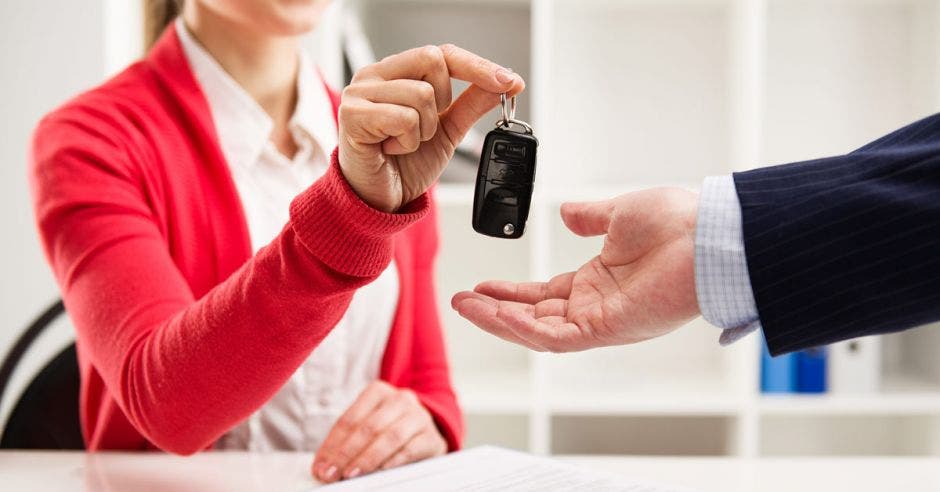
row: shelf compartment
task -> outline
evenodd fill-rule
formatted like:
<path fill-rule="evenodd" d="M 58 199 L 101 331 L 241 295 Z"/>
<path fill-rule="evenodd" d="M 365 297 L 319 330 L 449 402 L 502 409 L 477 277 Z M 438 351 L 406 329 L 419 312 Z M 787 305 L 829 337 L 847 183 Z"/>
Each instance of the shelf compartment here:
<path fill-rule="evenodd" d="M 468 412 L 465 417 L 467 430 L 464 442 L 464 447 L 469 448 L 482 445 L 495 445 L 523 451 L 527 451 L 529 442 L 529 418 L 524 414 L 513 413 L 501 414 L 476 414 Z"/>
<path fill-rule="evenodd" d="M 731 440 L 735 425 L 735 419 L 730 417 L 694 416 L 645 416 L 641 417 L 585 416 L 553 416 L 551 420 L 552 430 L 552 454 L 613 454 L 636 455 L 684 455 L 717 456 L 730 454 Z"/>
<path fill-rule="evenodd" d="M 700 394 L 701 388 L 696 388 L 695 392 L 687 390 L 679 390 L 676 395 L 662 392 L 645 393 L 641 392 L 617 393 L 610 391 L 553 391 L 548 399 L 550 412 L 555 415 L 576 416 L 659 416 L 672 416 L 695 415 L 702 416 L 734 416 L 739 414 L 746 405 L 746 399 L 720 393 L 712 395 Z"/>
<path fill-rule="evenodd" d="M 934 323 L 905 331 L 882 336 L 882 390 L 886 393 L 902 395 L 931 393 L 940 396 L 940 359 L 937 355 L 940 350 L 940 323 Z"/>
<path fill-rule="evenodd" d="M 759 407 L 762 414 L 775 416 L 792 415 L 816 415 L 820 416 L 833 415 L 876 415 L 893 416 L 935 414 L 940 416 L 940 394 L 927 392 L 923 393 L 902 394 L 880 393 L 857 395 L 761 395 Z"/>
<path fill-rule="evenodd" d="M 572 410 L 580 408 L 586 411 L 599 407 L 616 408 L 643 408 L 650 401 L 662 402 L 653 406 L 668 412 L 668 405 L 675 404 L 681 408 L 697 401 L 698 410 L 728 411 L 749 394 L 734 374 L 737 352 L 719 346 L 717 340 L 718 330 L 699 319 L 667 335 L 638 344 L 616 347 L 607 347 L 579 353 L 547 355 L 549 390 L 550 399 L 556 408 Z"/>
<path fill-rule="evenodd" d="M 935 13 L 930 12 L 929 2 L 911 1 L 808 1 L 770 0 L 767 11 L 767 41 L 764 164 L 797 161 L 846 153 L 914 120 L 937 111 L 937 66 Z"/>
<path fill-rule="evenodd" d="M 477 370 L 472 370 L 462 367 L 454 374 L 454 383 L 461 406 L 465 412 L 479 414 L 526 413 L 532 409 L 532 394 L 530 380 L 530 373 L 525 369 L 495 371 L 487 369 L 481 369 L 482 364 L 478 364 Z"/>
<path fill-rule="evenodd" d="M 883 416 L 843 414 L 821 415 L 777 415 L 761 417 L 760 434 L 760 453 L 765 456 L 849 456 L 872 455 L 878 456 L 901 455 L 934 455 L 940 453 L 940 417 L 932 415 Z"/>
<path fill-rule="evenodd" d="M 730 76 L 729 4 L 724 2 L 696 2 L 684 4 L 653 2 L 554 2 L 554 43 L 551 47 L 551 97 L 549 101 L 550 139 L 545 145 L 548 164 L 540 174 L 559 186 L 637 182 L 699 181 L 704 175 L 725 173 L 729 170 L 730 138 L 729 80 Z"/>

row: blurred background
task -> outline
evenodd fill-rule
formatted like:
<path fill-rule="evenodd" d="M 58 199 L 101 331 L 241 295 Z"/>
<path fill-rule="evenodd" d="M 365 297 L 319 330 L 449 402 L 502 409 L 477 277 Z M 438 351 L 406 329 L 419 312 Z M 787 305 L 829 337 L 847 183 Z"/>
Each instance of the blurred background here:
<path fill-rule="evenodd" d="M 667 337 L 643 345 L 564 355 L 531 353 L 478 331 L 450 311 L 449 296 L 486 278 L 543 279 L 578 266 L 600 250 L 600 239 L 579 239 L 566 232 L 558 216 L 559 203 L 572 199 L 601 199 L 639 188 L 666 184 L 698 189 L 702 177 L 760 166 L 843 153 L 940 108 L 940 4 L 935 0 L 351 0 L 336 2 L 306 46 L 332 84 L 339 88 L 358 65 L 415 46 L 453 42 L 512 68 L 526 78 L 529 88 L 519 101 L 519 116 L 533 124 L 540 140 L 538 181 L 527 236 L 515 242 L 479 237 L 469 226 L 477 139 L 471 138 L 438 189 L 443 237 L 438 266 L 438 288 L 457 388 L 468 419 L 468 445 L 490 443 L 540 453 L 780 456 L 807 455 L 940 455 L 940 329 L 929 327 L 875 339 L 840 344 L 805 360 L 827 383 L 802 395 L 795 386 L 776 394 L 761 373 L 761 339 L 755 335 L 724 349 L 717 345 L 718 330 L 699 320 Z M 0 245 L 0 353 L 5 352 L 31 320 L 59 296 L 35 234 L 25 171 L 29 135 L 40 116 L 79 91 L 94 86 L 142 54 L 142 6 L 140 0 L 35 0 L 0 2 L 0 217 L 4 239 Z M 65 321 L 38 340 L 0 406 L 0 420 L 35 369 L 74 337 Z M 497 118 L 496 112 L 477 126 L 487 131 Z M 765 374 L 778 362 L 763 361 Z"/>

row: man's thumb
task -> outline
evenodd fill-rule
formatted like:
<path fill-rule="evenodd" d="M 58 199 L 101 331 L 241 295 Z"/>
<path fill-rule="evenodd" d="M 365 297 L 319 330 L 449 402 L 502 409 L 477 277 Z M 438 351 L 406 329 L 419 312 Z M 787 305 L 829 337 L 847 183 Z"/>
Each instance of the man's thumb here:
<path fill-rule="evenodd" d="M 613 199 L 595 202 L 573 202 L 563 203 L 561 207 L 561 216 L 566 226 L 574 233 L 581 236 L 593 236 L 606 234 L 609 226 L 614 207 Z"/>

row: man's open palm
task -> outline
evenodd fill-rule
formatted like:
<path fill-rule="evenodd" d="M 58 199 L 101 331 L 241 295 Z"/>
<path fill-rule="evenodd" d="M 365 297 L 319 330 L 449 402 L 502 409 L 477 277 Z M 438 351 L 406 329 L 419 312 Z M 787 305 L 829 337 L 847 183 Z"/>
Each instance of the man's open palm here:
<path fill-rule="evenodd" d="M 601 202 L 564 204 L 561 215 L 569 229 L 581 236 L 606 235 L 603 251 L 576 271 L 556 276 L 548 282 L 515 283 L 503 281 L 486 281 L 472 291 L 460 292 L 453 297 L 452 306 L 464 317 L 485 330 L 507 340 L 541 351 L 563 352 L 576 351 L 602 346 L 636 343 L 668 333 L 699 314 L 694 285 L 694 244 L 697 198 L 694 193 L 679 189 L 654 189 L 627 194 Z"/>

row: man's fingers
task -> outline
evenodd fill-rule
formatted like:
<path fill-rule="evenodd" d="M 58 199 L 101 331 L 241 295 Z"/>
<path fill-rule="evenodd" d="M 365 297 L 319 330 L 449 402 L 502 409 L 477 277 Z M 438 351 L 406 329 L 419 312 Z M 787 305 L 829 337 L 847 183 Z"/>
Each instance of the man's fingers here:
<path fill-rule="evenodd" d="M 453 307 L 461 316 L 480 328 L 489 333 L 509 342 L 524 346 L 535 351 L 545 351 L 546 349 L 530 342 L 514 332 L 497 315 L 497 301 L 473 292 L 460 292 L 454 296 L 452 303 Z"/>
<path fill-rule="evenodd" d="M 453 298 L 452 303 L 455 310 L 463 317 L 482 329 L 504 340 L 521 345 L 536 351 L 547 351 L 545 347 L 529 339 L 526 334 L 517 332 L 508 325 L 504 319 L 505 312 L 511 310 L 518 310 L 531 317 L 536 307 L 522 304 L 496 300 L 475 292 L 460 292 Z"/>
<path fill-rule="evenodd" d="M 573 232 L 581 236 L 595 236 L 607 233 L 613 213 L 614 207 L 613 199 L 595 202 L 573 202 L 563 203 L 561 207 L 561 216 L 566 226 Z"/>
<path fill-rule="evenodd" d="M 492 307 L 517 309 L 531 314 L 537 318 L 549 316 L 567 316 L 568 299 L 560 298 L 546 298 L 542 295 L 518 296 L 514 299 L 508 298 L 501 298 L 497 295 L 490 294 L 478 286 L 473 293 L 458 293 L 452 300 L 452 307 L 456 308 L 460 301 L 466 298 L 474 297 L 485 302 Z M 513 290 L 512 294 L 517 293 Z"/>
<path fill-rule="evenodd" d="M 398 79 L 424 80 L 433 86 L 438 113 L 443 112 L 450 104 L 452 100 L 452 90 L 449 70 L 441 48 L 429 45 L 389 56 L 374 64 L 366 67 L 359 71 L 353 81 L 379 79 L 388 81 Z"/>
<path fill-rule="evenodd" d="M 500 313 L 500 317 L 512 331 L 539 345 L 552 352 L 568 352 L 581 350 L 586 346 L 583 331 L 575 324 L 562 317 L 552 316 L 542 319 L 537 319 L 530 314 L 517 310 L 505 310 Z"/>
<path fill-rule="evenodd" d="M 509 93 L 513 95 L 524 90 L 525 84 L 521 77 L 509 70 L 485 58 L 451 44 L 445 44 L 440 48 L 451 77 L 469 82 L 491 93 Z"/>
<path fill-rule="evenodd" d="M 499 280 L 486 281 L 474 287 L 474 291 L 499 300 L 503 300 L 533 304 L 549 298 L 548 293 L 548 283 L 544 282 L 523 282 L 519 283 Z"/>
<path fill-rule="evenodd" d="M 527 347 L 539 351 L 566 352 L 579 350 L 587 346 L 583 330 L 568 319 L 567 312 L 567 302 L 559 299 L 542 302 L 535 306 L 512 302 L 496 300 L 475 292 L 463 292 L 454 297 L 453 303 L 459 314 L 483 329 L 501 338 Z"/>
<path fill-rule="evenodd" d="M 549 282 L 527 282 L 519 283 L 495 280 L 486 281 L 476 286 L 474 291 L 496 299 L 533 304 L 549 299 L 567 299 L 570 294 L 575 272 L 570 272 L 553 277 Z"/>
<path fill-rule="evenodd" d="M 547 300 L 539 302 L 534 305 L 534 311 L 533 316 L 538 319 L 543 319 L 547 317 L 566 317 L 568 312 L 568 301 L 564 299 L 547 299 Z"/>

